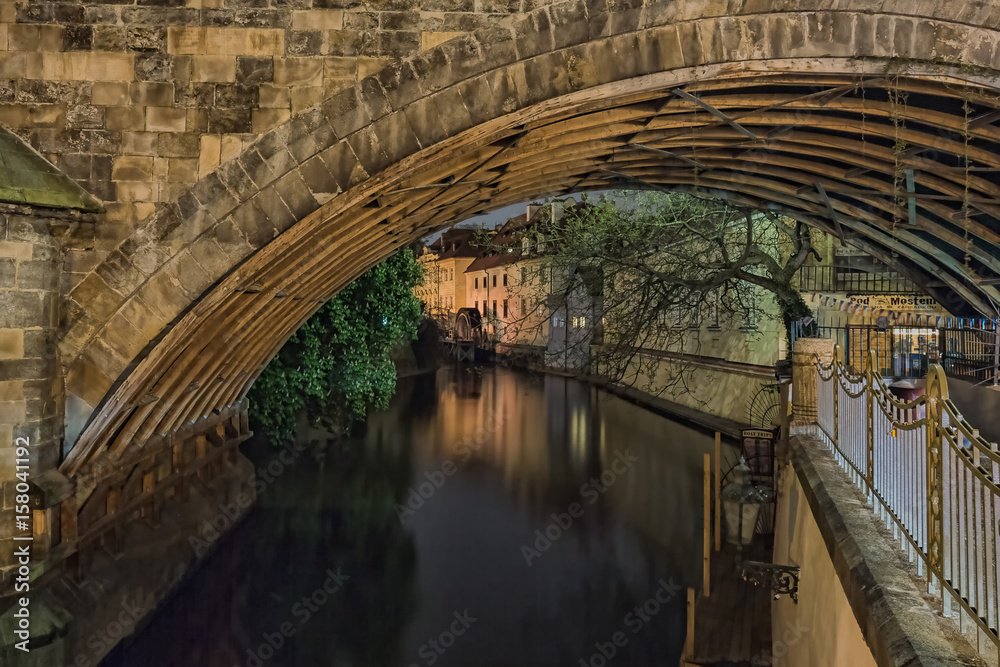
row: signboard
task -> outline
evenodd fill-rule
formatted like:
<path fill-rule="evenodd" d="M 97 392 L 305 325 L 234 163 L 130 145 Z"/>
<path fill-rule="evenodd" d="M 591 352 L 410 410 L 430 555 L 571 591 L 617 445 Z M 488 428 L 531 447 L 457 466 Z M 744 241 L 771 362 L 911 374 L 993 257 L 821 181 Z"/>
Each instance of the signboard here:
<path fill-rule="evenodd" d="M 943 312 L 943 308 L 931 297 L 919 295 L 854 295 L 848 297 L 850 302 L 862 305 L 877 310 L 936 312 Z"/>
<path fill-rule="evenodd" d="M 774 476 L 774 449 L 775 431 L 766 429 L 743 429 L 741 432 L 742 452 L 747 464 L 753 475 Z"/>

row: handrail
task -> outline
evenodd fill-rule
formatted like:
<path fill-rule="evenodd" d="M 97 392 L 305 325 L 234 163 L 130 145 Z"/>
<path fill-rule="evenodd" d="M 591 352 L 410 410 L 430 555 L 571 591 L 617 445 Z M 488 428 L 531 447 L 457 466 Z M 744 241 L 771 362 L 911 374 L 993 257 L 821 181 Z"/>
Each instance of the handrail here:
<path fill-rule="evenodd" d="M 949 398 L 948 380 L 942 365 L 929 364 L 924 394 L 908 401 L 896 397 L 879 374 L 875 350 L 868 350 L 862 373 L 852 372 L 844 362 L 837 345 L 832 363 L 824 364 L 817 357 L 817 434 L 832 450 L 837 460 L 867 497 L 874 511 L 891 527 L 895 526 L 901 547 L 927 578 L 929 589 L 940 597 L 944 616 L 951 616 L 954 608 L 977 625 L 978 629 L 1000 652 L 1000 536 L 996 535 L 1000 512 L 1000 447 L 982 437 Z"/>

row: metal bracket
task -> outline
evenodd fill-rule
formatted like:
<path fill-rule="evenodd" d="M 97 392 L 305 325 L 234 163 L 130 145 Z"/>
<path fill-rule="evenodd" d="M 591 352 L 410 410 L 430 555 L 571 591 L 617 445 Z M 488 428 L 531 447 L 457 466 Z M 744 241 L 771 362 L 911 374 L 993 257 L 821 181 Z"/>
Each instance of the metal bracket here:
<path fill-rule="evenodd" d="M 744 561 L 741 566 L 741 576 L 744 581 L 748 581 L 757 586 L 767 586 L 774 594 L 774 598 L 778 599 L 781 595 L 786 594 L 797 604 L 797 598 L 799 583 L 799 567 L 789 566 L 756 561 Z"/>

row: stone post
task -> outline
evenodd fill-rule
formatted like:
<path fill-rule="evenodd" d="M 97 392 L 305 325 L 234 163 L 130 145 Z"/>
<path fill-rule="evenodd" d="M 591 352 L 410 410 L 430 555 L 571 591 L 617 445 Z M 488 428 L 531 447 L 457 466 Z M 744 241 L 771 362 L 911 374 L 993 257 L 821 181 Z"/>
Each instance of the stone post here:
<path fill-rule="evenodd" d="M 59 319 L 61 256 L 52 228 L 65 223 L 34 215 L 0 211 L 0 491 L 0 594 L 9 591 L 14 560 L 13 553 L 16 530 L 15 493 L 17 482 L 16 444 L 27 444 L 28 476 L 31 481 L 46 473 L 52 473 L 59 464 L 63 427 L 63 386 L 56 342 Z M 51 541 L 51 531 L 59 529 L 40 516 L 34 528 L 35 544 L 41 547 Z"/>
<path fill-rule="evenodd" d="M 815 338 L 797 338 L 793 348 L 792 392 L 793 414 L 790 430 L 794 432 L 802 427 L 816 424 L 818 415 L 817 396 L 817 372 L 815 366 L 817 356 L 824 365 L 832 362 L 834 353 L 834 343 L 833 339 Z"/>

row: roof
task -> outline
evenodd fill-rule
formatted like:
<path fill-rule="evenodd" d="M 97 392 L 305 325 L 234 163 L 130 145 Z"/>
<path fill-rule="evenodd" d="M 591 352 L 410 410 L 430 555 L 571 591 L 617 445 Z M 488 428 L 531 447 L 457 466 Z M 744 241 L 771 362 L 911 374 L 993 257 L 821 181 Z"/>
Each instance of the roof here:
<path fill-rule="evenodd" d="M 102 203 L 67 176 L 14 134 L 0 127 L 0 201 L 11 203 L 97 212 L 103 210 Z"/>
<path fill-rule="evenodd" d="M 468 228 L 453 228 L 446 231 L 436 240 L 428 246 L 429 250 L 437 254 L 439 260 L 460 257 L 476 257 L 482 250 L 474 244 L 478 229 Z"/>
<path fill-rule="evenodd" d="M 466 273 L 484 270 L 512 264 L 522 259 L 523 247 L 521 241 L 525 234 L 529 234 L 537 228 L 549 217 L 550 206 L 554 203 L 563 205 L 558 215 L 559 219 L 567 212 L 591 206 L 583 202 L 569 202 L 560 200 L 538 207 L 529 218 L 527 213 L 511 218 L 498 229 L 491 247 L 481 252 L 479 256 L 466 268 Z M 501 252 L 507 248 L 510 252 Z"/>

